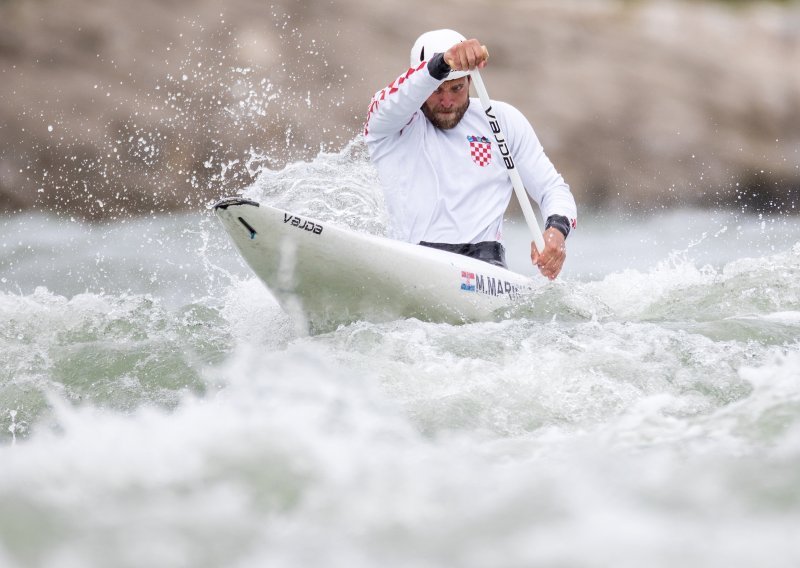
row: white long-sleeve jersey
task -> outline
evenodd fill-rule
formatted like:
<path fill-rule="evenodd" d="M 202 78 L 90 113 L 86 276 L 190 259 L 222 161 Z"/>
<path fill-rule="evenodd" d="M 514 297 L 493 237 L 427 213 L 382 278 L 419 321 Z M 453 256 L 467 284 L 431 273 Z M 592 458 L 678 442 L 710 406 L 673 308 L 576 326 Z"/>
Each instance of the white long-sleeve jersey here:
<path fill-rule="evenodd" d="M 436 128 L 419 109 L 443 81 L 432 77 L 425 61 L 416 68 L 412 68 L 374 96 L 370 105 L 364 133 L 369 154 L 378 171 L 390 219 L 390 236 L 413 243 L 424 241 L 442 243 L 475 243 L 485 241 L 502 241 L 503 216 L 514 191 L 479 99 L 472 99 L 463 119 L 451 130 Z M 568 217 L 573 228 L 576 223 L 576 205 L 569 188 L 546 155 L 530 123 L 517 109 L 506 103 L 492 102 L 526 190 L 539 206 L 544 220 L 554 214 Z"/>

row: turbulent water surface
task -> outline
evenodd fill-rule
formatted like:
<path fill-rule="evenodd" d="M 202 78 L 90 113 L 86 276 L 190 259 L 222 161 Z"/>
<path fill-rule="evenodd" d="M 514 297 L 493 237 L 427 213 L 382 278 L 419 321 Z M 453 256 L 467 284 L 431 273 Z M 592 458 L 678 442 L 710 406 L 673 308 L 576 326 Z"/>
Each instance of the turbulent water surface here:
<path fill-rule="evenodd" d="M 800 558 L 800 285 L 800 232 L 796 217 L 755 217 L 737 212 L 583 213 L 579 229 L 569 239 L 569 258 L 562 278 L 539 289 L 529 306 L 505 321 L 455 326 L 409 320 L 378 324 L 359 322 L 313 337 L 286 316 L 241 262 L 210 212 L 89 225 L 61 217 L 22 215 L 0 219 L 0 567 L 276 566 L 553 567 L 799 566 Z M 378 235 L 386 225 L 374 178 L 357 144 L 340 153 L 262 175 L 246 195 Z M 525 227 L 512 223 L 507 227 L 511 268 L 527 273 Z"/>

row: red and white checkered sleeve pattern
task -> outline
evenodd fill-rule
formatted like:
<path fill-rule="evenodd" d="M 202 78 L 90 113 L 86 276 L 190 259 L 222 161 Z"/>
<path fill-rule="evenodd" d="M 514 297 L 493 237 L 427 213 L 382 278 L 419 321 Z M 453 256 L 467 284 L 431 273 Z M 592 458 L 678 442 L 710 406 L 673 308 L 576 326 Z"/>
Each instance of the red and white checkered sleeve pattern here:
<path fill-rule="evenodd" d="M 431 76 L 427 69 L 427 61 L 422 61 L 417 68 L 410 68 L 385 88 L 377 92 L 370 103 L 364 129 L 364 135 L 369 140 L 376 140 L 400 132 L 413 118 L 427 98 L 431 95 L 441 82 Z"/>

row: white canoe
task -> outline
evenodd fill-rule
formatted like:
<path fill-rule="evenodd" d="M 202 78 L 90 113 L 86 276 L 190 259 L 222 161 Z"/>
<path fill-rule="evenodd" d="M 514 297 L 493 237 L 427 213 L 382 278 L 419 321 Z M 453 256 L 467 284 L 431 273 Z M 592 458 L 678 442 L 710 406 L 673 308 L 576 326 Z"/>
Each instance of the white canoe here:
<path fill-rule="evenodd" d="M 501 319 L 527 289 L 533 286 L 532 279 L 485 262 L 448 252 L 352 231 L 241 198 L 226 198 L 213 205 L 215 212 L 242 256 L 254 272 L 266 285 L 279 303 L 291 316 L 302 318 L 313 332 L 330 330 L 339 325 L 361 320 L 377 322 L 412 317 L 427 321 L 455 323 Z"/>

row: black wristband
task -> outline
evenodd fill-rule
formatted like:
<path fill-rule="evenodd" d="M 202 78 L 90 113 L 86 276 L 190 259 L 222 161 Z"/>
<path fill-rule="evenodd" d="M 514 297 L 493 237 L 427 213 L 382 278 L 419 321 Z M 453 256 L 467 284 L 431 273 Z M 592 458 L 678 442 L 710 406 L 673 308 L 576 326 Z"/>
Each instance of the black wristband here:
<path fill-rule="evenodd" d="M 560 215 L 552 215 L 547 218 L 545 226 L 545 230 L 550 228 L 554 228 L 563 234 L 566 239 L 570 232 L 570 224 L 568 218 Z"/>
<path fill-rule="evenodd" d="M 446 78 L 451 71 L 451 67 L 445 62 L 443 53 L 435 53 L 430 59 L 427 66 L 429 72 L 434 79 L 441 80 Z"/>

